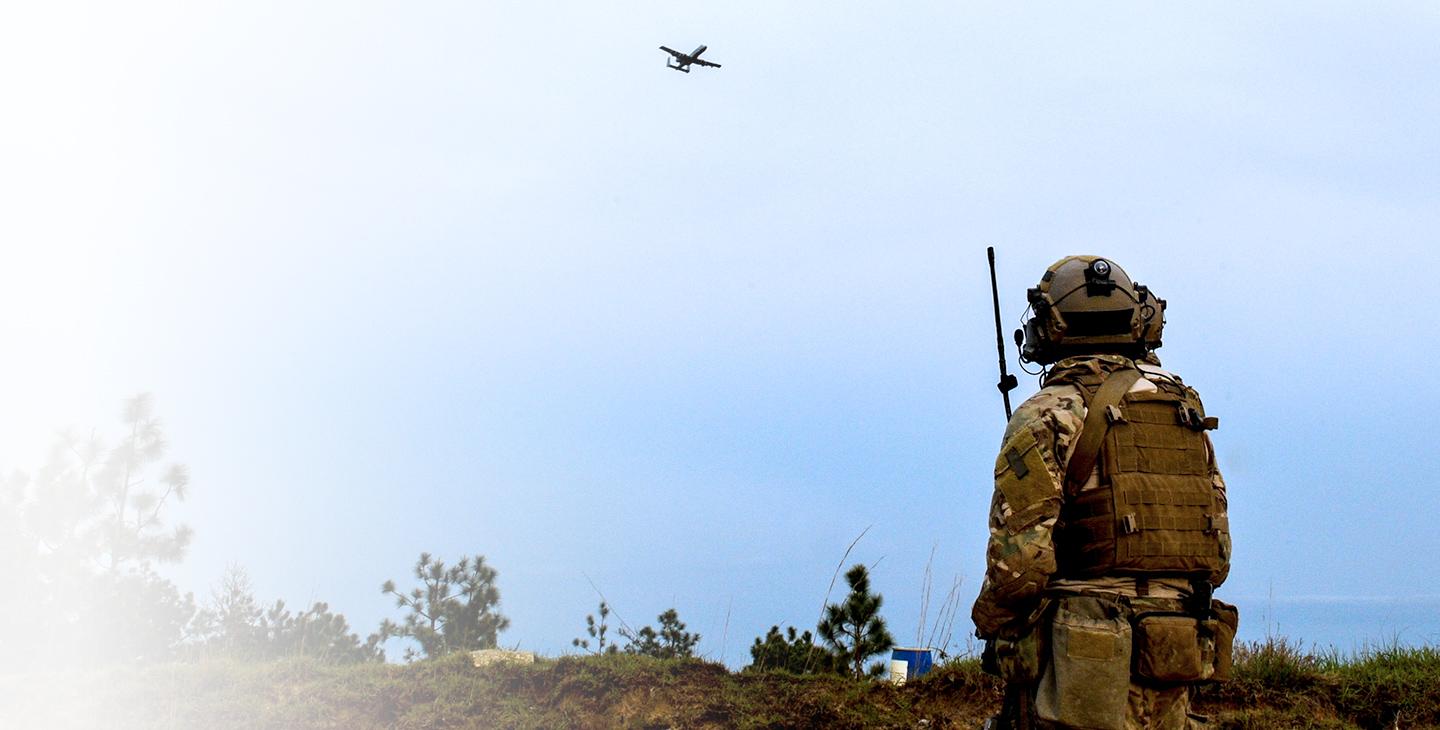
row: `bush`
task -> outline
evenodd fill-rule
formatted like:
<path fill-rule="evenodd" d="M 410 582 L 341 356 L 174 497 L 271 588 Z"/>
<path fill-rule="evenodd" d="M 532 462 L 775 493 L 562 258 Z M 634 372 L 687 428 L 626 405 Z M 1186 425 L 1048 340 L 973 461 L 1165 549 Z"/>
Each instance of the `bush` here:
<path fill-rule="evenodd" d="M 750 671 L 778 670 L 798 674 L 835 672 L 841 666 L 830 652 L 815 644 L 813 636 L 808 630 L 801 634 L 791 625 L 783 635 L 777 625 L 772 627 L 763 638 L 757 637 L 750 649 L 753 662 L 744 669 Z"/>
<path fill-rule="evenodd" d="M 624 652 L 664 659 L 689 658 L 694 656 L 693 649 L 700 639 L 700 635 L 685 632 L 686 625 L 678 619 L 678 612 L 672 607 L 657 617 L 660 624 L 659 630 L 646 626 L 633 633 L 622 629 L 621 634 L 629 640 Z"/>

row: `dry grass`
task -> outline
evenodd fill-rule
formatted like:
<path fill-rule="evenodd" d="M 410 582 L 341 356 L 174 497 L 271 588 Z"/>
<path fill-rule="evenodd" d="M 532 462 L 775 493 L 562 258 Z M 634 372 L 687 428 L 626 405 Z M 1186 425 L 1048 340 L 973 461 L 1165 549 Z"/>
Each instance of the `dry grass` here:
<path fill-rule="evenodd" d="M 718 664 L 695 660 L 661 660 L 625 655 L 548 658 L 534 664 L 473 668 L 465 655 L 407 665 L 326 665 L 305 661 L 247 664 L 220 662 L 98 669 L 66 675 L 0 676 L 0 726 L 60 728 L 381 728 L 392 729 L 513 728 L 774 728 L 797 727 L 869 728 L 974 728 L 999 705 L 1000 682 L 982 673 L 975 659 L 951 662 L 903 687 L 836 676 L 797 676 L 782 672 L 732 672 Z M 1350 656 L 1305 651 L 1283 639 L 1239 646 L 1233 682 L 1204 688 L 1197 696 L 1197 709 L 1211 714 L 1220 728 L 1411 728 L 1440 727 L 1440 649 L 1382 646 Z"/>

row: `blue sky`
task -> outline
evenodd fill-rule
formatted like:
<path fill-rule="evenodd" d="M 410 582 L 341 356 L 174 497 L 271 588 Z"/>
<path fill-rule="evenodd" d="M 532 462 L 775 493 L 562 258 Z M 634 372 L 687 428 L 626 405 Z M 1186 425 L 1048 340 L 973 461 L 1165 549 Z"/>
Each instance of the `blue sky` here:
<path fill-rule="evenodd" d="M 112 428 L 123 397 L 153 391 L 179 459 L 193 470 L 193 497 L 175 514 L 196 528 L 196 545 L 175 580 L 203 595 L 228 563 L 244 565 L 262 597 L 328 601 L 366 632 L 393 611 L 377 587 L 406 575 L 418 552 L 484 554 L 499 569 L 509 646 L 563 652 L 603 590 L 622 618 L 638 626 L 672 605 L 703 636 L 702 651 L 735 664 L 771 623 L 813 626 L 840 554 L 869 525 L 851 558 L 871 564 L 896 636 L 914 638 L 924 569 L 933 547 L 936 584 L 963 579 L 959 637 L 982 573 L 989 474 L 1001 428 L 984 246 L 997 246 L 1006 325 L 1018 321 L 1025 291 L 1051 261 L 1070 253 L 1107 254 L 1171 303 L 1163 360 L 1199 389 L 1223 425 L 1215 440 L 1231 489 L 1237 563 L 1223 592 L 1248 607 L 1307 597 L 1435 598 L 1440 547 L 1430 364 L 1439 332 L 1428 301 L 1440 259 L 1440 96 L 1433 92 L 1440 10 L 1423 2 L 1158 5 L 923 3 L 171 3 L 50 3 L 8 8 L 0 25 L 0 245 L 3 249 L 0 469 L 35 469 L 59 427 Z M 724 69 L 667 72 L 658 44 L 688 49 L 703 42 Z"/>

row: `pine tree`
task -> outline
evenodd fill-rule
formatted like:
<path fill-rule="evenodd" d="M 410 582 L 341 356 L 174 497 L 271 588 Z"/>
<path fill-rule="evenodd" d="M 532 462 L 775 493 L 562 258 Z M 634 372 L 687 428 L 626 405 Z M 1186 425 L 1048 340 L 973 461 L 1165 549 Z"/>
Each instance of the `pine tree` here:
<path fill-rule="evenodd" d="M 610 611 L 608 604 L 602 600 L 599 605 L 598 610 L 599 617 L 598 622 L 594 614 L 586 616 L 586 632 L 591 639 L 574 638 L 571 645 L 596 654 L 618 653 L 619 647 L 612 641 L 608 641 L 606 636 L 609 626 L 607 621 Z M 590 639 L 596 640 L 596 646 L 592 652 Z"/>
<path fill-rule="evenodd" d="M 658 616 L 660 627 L 658 631 L 650 626 L 646 626 L 633 633 L 621 630 L 622 635 L 630 641 L 624 649 L 628 653 L 667 659 L 694 657 L 693 650 L 702 636 L 686 632 L 686 625 L 679 620 L 677 610 L 671 607 Z"/>
<path fill-rule="evenodd" d="M 330 611 L 327 602 L 316 602 L 310 609 L 292 614 L 281 600 L 277 600 L 266 612 L 262 624 L 265 637 L 265 657 L 311 657 L 322 662 L 341 663 L 383 661 L 385 655 L 379 645 L 383 637 L 379 634 L 372 634 L 362 643 L 357 634 L 351 632 L 344 616 Z"/>
<path fill-rule="evenodd" d="M 809 630 L 800 633 L 791 625 L 783 635 L 778 626 L 772 626 L 763 638 L 757 637 L 750 649 L 753 662 L 744 669 L 751 671 L 767 671 L 771 670 L 786 671 L 794 674 L 827 673 L 837 671 L 838 666 L 833 655 L 828 651 L 816 645 L 814 638 Z"/>
<path fill-rule="evenodd" d="M 864 676 L 865 662 L 869 657 L 892 648 L 895 643 L 879 613 L 883 599 L 881 595 L 870 593 L 868 572 L 863 564 L 856 564 L 845 575 L 851 591 L 843 602 L 827 606 L 817 629 L 819 636 L 831 649 L 838 662 L 851 669 L 856 680 Z"/>
<path fill-rule="evenodd" d="M 213 592 L 209 605 L 199 613 L 190 633 L 194 653 L 204 656 L 216 656 L 239 660 L 266 660 L 305 656 L 324 662 L 341 663 L 384 660 L 379 647 L 380 637 L 377 633 L 362 643 L 357 634 L 351 632 L 344 616 L 330 611 L 326 603 L 318 602 L 309 610 L 295 613 L 286 608 L 284 601 L 278 600 L 264 609 L 256 600 L 247 573 L 239 566 L 230 566 L 223 575 L 220 586 Z"/>
<path fill-rule="evenodd" d="M 30 635 L 18 638 L 9 655 L 34 657 L 30 663 L 61 663 L 165 658 L 174 654 L 197 610 L 193 599 L 156 571 L 158 564 L 181 561 L 193 535 L 189 527 L 169 523 L 169 510 L 188 495 L 189 473 L 182 464 L 162 464 L 167 448 L 163 429 L 147 393 L 125 400 L 121 413 L 124 435 L 111 446 L 95 432 L 83 437 L 65 433 L 56 441 L 46 463 L 32 476 L 7 479 L 2 502 L 16 519 L 0 522 L 7 531 L 6 546 L 27 569 L 10 578 L 5 560 L 0 560 L 0 578 L 8 586 L 34 586 L 21 612 L 32 617 Z M 10 620 L 12 611 L 3 611 L 0 619 Z"/>
<path fill-rule="evenodd" d="M 393 581 L 387 581 L 381 586 L 382 593 L 394 596 L 398 607 L 410 610 L 401 623 L 383 620 L 379 632 L 382 641 L 391 637 L 408 637 L 416 641 L 425 657 L 436 657 L 457 651 L 495 648 L 498 633 L 509 627 L 509 620 L 497 611 L 500 595 L 494 582 L 498 572 L 486 564 L 483 556 L 463 557 L 453 566 L 447 568 L 443 561 L 435 559 L 428 553 L 422 553 L 412 571 L 422 585 L 402 594 Z M 418 656 L 413 648 L 407 648 L 405 655 L 407 661 Z"/>
<path fill-rule="evenodd" d="M 210 606 L 203 610 L 197 620 L 205 635 L 204 643 L 210 653 L 238 659 L 257 658 L 262 642 L 261 620 L 265 612 L 255 599 L 251 582 L 245 570 L 237 565 L 229 565 L 222 576 L 220 585 L 212 591 Z"/>

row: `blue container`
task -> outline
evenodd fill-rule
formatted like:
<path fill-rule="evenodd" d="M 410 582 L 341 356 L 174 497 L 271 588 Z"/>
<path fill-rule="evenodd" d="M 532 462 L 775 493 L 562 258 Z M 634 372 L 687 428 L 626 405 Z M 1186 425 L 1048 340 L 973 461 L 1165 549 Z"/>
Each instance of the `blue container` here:
<path fill-rule="evenodd" d="M 892 650 L 891 662 L 892 666 L 897 662 L 906 662 L 904 678 L 908 680 L 922 676 L 931 671 L 933 664 L 933 651 L 928 648 L 897 648 Z"/>

